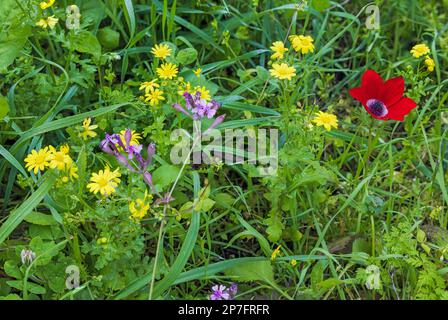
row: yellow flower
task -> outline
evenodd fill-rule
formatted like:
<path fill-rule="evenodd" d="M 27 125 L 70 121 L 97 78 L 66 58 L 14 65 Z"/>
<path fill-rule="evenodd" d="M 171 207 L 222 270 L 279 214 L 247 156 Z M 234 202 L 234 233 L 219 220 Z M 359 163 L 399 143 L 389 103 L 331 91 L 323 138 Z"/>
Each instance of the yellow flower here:
<path fill-rule="evenodd" d="M 294 268 L 297 264 L 297 261 L 294 259 L 293 258 L 290 262 L 290 263 Z"/>
<path fill-rule="evenodd" d="M 49 160 L 51 153 L 48 147 L 43 148 L 38 151 L 37 151 L 33 149 L 30 154 L 28 154 L 26 158 L 24 160 L 26 163 L 25 168 L 27 168 L 29 172 L 33 171 L 36 175 L 40 169 L 41 173 L 45 168 L 49 166 Z"/>
<path fill-rule="evenodd" d="M 289 38 L 293 47 L 296 52 L 300 52 L 303 54 L 314 51 L 313 39 L 311 36 L 297 35 L 291 35 Z"/>
<path fill-rule="evenodd" d="M 191 89 L 191 83 L 189 82 L 183 82 L 178 85 L 178 94 L 182 96 L 185 92 L 186 92 L 190 93 Z"/>
<path fill-rule="evenodd" d="M 161 87 L 160 86 L 156 81 L 154 78 L 153 80 L 152 80 L 148 82 L 144 82 L 140 84 L 139 90 L 145 90 L 146 95 L 150 90 L 157 88 Z"/>
<path fill-rule="evenodd" d="M 435 65 L 435 64 L 434 60 L 430 57 L 428 55 L 424 61 L 425 65 L 426 63 L 427 69 L 430 72 L 434 71 Z"/>
<path fill-rule="evenodd" d="M 294 67 L 289 66 L 285 63 L 277 64 L 279 63 L 275 63 L 272 65 L 272 69 L 269 70 L 272 76 L 279 79 L 285 79 L 290 80 L 296 75 L 296 71 Z"/>
<path fill-rule="evenodd" d="M 316 117 L 312 120 L 316 125 L 320 126 L 324 126 L 324 127 L 327 131 L 331 131 L 332 127 L 337 128 L 338 126 L 338 121 L 337 117 L 333 114 L 320 111 L 316 114 Z"/>
<path fill-rule="evenodd" d="M 118 170 L 118 168 L 114 171 L 110 171 L 110 168 L 106 166 L 104 170 L 101 170 L 97 173 L 92 173 L 90 180 L 91 183 L 88 184 L 87 187 L 92 193 L 96 194 L 99 192 L 104 196 L 110 195 L 116 191 L 115 187 L 116 188 L 120 182 L 119 178 L 121 175 Z"/>
<path fill-rule="evenodd" d="M 36 24 L 38 26 L 44 29 L 45 29 L 48 27 L 51 29 L 53 29 L 58 22 L 58 18 L 54 18 L 54 15 L 52 15 L 45 19 L 43 18 L 39 20 Z"/>
<path fill-rule="evenodd" d="M 161 59 L 165 59 L 171 55 L 171 48 L 166 44 L 165 44 L 157 45 L 157 44 L 152 48 L 151 52 L 155 55 L 154 56 Z"/>
<path fill-rule="evenodd" d="M 418 58 L 429 53 L 430 51 L 426 44 L 416 44 L 418 45 L 414 45 L 410 51 L 411 54 L 416 58 Z"/>
<path fill-rule="evenodd" d="M 156 70 L 158 74 L 161 79 L 170 79 L 175 78 L 178 72 L 178 68 L 175 64 L 169 63 L 164 63 Z"/>
<path fill-rule="evenodd" d="M 50 161 L 49 167 L 53 169 L 57 168 L 59 170 L 66 170 L 64 169 L 69 168 L 72 163 L 72 161 L 71 157 L 60 148 L 60 152 L 55 150 L 50 154 L 49 159 L 49 163 Z"/>
<path fill-rule="evenodd" d="M 196 70 L 193 70 L 193 73 L 198 77 L 200 77 L 202 70 L 201 68 L 197 68 Z"/>
<path fill-rule="evenodd" d="M 283 59 L 284 55 L 284 53 L 288 51 L 288 48 L 285 47 L 283 42 L 281 41 L 275 41 L 270 48 L 274 53 L 271 57 L 273 59 Z"/>
<path fill-rule="evenodd" d="M 151 106 L 155 106 L 159 104 L 159 102 L 165 100 L 165 99 L 163 96 L 164 91 L 157 89 L 152 89 L 150 92 L 146 93 L 145 97 L 146 97 L 145 101 L 150 103 Z"/>
<path fill-rule="evenodd" d="M 61 178 L 62 182 L 66 183 L 70 180 L 72 181 L 79 178 L 78 173 L 78 168 L 75 163 L 72 163 L 70 167 L 67 169 L 66 174 Z"/>
<path fill-rule="evenodd" d="M 135 130 L 131 130 L 131 137 L 130 144 L 131 146 L 135 146 L 140 144 L 141 134 L 136 132 Z M 125 142 L 125 136 L 126 130 L 122 130 L 119 135 L 124 144 Z"/>
<path fill-rule="evenodd" d="M 275 260 L 280 251 L 281 245 L 280 245 L 272 252 L 271 256 L 271 260 Z"/>
<path fill-rule="evenodd" d="M 78 167 L 74 164 L 73 163 L 70 167 L 69 171 L 68 169 L 69 177 L 72 179 L 77 179 L 79 178 L 78 173 Z"/>
<path fill-rule="evenodd" d="M 55 0 L 50 0 L 47 2 L 42 2 L 39 4 L 41 9 L 44 10 L 52 6 L 53 6 L 53 5 L 55 2 Z"/>
<path fill-rule="evenodd" d="M 68 145 L 69 144 L 65 144 L 61 146 L 60 147 L 60 151 L 66 154 L 69 154 L 70 148 Z"/>
<path fill-rule="evenodd" d="M 211 98 L 210 92 L 206 87 L 202 86 L 196 86 L 193 91 L 196 92 L 200 92 L 201 94 L 201 99 L 203 99 L 207 101 L 209 101 Z"/>
<path fill-rule="evenodd" d="M 79 133 L 79 136 L 86 140 L 90 137 L 94 137 L 98 134 L 92 130 L 98 128 L 98 125 L 91 125 L 91 118 L 87 118 L 85 119 L 84 119 L 82 127 L 83 127 L 83 131 Z"/>
<path fill-rule="evenodd" d="M 135 219 L 136 220 L 141 220 L 148 212 L 150 208 L 150 204 L 152 201 L 152 196 L 150 193 L 149 196 L 146 190 L 143 198 L 139 198 L 134 201 L 131 201 L 129 205 L 129 209 L 131 213 L 131 218 Z"/>

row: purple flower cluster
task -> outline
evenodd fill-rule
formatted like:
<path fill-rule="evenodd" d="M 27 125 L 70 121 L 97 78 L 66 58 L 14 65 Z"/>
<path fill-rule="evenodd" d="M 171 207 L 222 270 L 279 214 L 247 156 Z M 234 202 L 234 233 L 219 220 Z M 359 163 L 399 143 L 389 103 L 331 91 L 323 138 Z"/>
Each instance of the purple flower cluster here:
<path fill-rule="evenodd" d="M 233 299 L 236 294 L 238 289 L 237 284 L 233 283 L 228 289 L 223 285 L 216 285 L 212 287 L 212 293 L 210 296 L 210 300 L 229 300 Z"/>
<path fill-rule="evenodd" d="M 155 144 L 153 143 L 149 144 L 147 148 L 147 156 L 145 160 L 141 153 L 144 145 L 131 145 L 132 135 L 132 130 L 126 129 L 124 136 L 124 142 L 119 134 L 106 134 L 105 139 L 101 141 L 100 146 L 103 151 L 113 156 L 121 163 L 133 172 L 140 173 L 143 177 L 145 182 L 152 188 L 152 175 L 147 171 L 147 167 L 151 164 L 152 158 L 155 153 Z M 134 157 L 136 162 L 132 161 Z"/>
<path fill-rule="evenodd" d="M 216 114 L 217 110 L 220 108 L 220 104 L 216 100 L 212 100 L 208 103 L 205 99 L 201 99 L 201 92 L 197 91 L 194 95 L 192 95 L 186 91 L 183 95 L 185 102 L 186 109 L 176 102 L 172 107 L 176 110 L 195 120 L 200 120 L 204 118 L 212 119 Z M 215 119 L 214 123 L 210 126 L 210 130 L 214 128 L 224 120 L 225 115 L 221 115 Z"/>

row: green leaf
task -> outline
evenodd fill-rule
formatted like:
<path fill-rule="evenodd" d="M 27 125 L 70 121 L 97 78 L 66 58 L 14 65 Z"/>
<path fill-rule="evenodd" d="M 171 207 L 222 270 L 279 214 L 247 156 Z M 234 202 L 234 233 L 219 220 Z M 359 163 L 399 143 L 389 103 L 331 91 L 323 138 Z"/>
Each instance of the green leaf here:
<path fill-rule="evenodd" d="M 55 219 L 54 219 L 52 215 L 49 215 L 38 212 L 31 212 L 28 216 L 24 218 L 25 221 L 33 224 L 47 226 L 52 225 L 56 225 L 57 223 Z"/>
<path fill-rule="evenodd" d="M 311 3 L 311 7 L 315 9 L 317 11 L 321 12 L 329 8 L 330 6 L 330 1 L 328 0 L 312 0 Z"/>
<path fill-rule="evenodd" d="M 179 173 L 179 168 L 175 166 L 167 164 L 165 164 L 155 170 L 152 175 L 154 185 L 158 186 L 158 188 L 162 189 L 164 188 L 175 181 Z"/>
<path fill-rule="evenodd" d="M 352 245 L 352 252 L 360 252 L 371 253 L 371 247 L 369 242 L 363 239 L 355 239 Z"/>
<path fill-rule="evenodd" d="M 6 296 L 0 297 L 0 300 L 22 300 L 20 296 L 16 294 L 9 294 Z"/>
<path fill-rule="evenodd" d="M 31 30 L 29 26 L 12 26 L 8 32 L 0 32 L 0 70 L 8 67 L 20 53 L 26 42 Z"/>
<path fill-rule="evenodd" d="M 4 266 L 4 270 L 7 275 L 13 278 L 18 279 L 22 279 L 22 274 L 18 266 L 11 261 L 9 260 L 5 262 Z"/>
<path fill-rule="evenodd" d="M 8 114 L 10 109 L 9 106 L 7 99 L 1 95 L 0 96 L 0 120 L 1 120 Z"/>
<path fill-rule="evenodd" d="M 226 270 L 225 273 L 226 275 L 231 277 L 240 282 L 255 281 L 264 281 L 268 283 L 273 283 L 274 279 L 273 268 L 269 260 L 263 261 L 254 261 L 239 265 Z"/>
<path fill-rule="evenodd" d="M 0 147 L 0 155 L 2 156 L 11 164 L 18 170 L 21 172 L 24 177 L 28 177 L 28 176 L 25 170 L 21 164 L 17 161 L 15 157 L 10 154 L 8 150 L 6 150 L 1 144 Z"/>
<path fill-rule="evenodd" d="M 41 201 L 49 191 L 53 185 L 56 179 L 55 175 L 47 173 L 43 176 L 43 181 L 37 190 L 26 200 L 16 209 L 12 211 L 12 212 L 4 223 L 0 226 L 0 245 L 6 239 L 23 220 Z"/>
<path fill-rule="evenodd" d="M 183 65 L 187 65 L 194 62 L 197 58 L 198 53 L 196 49 L 192 48 L 187 48 L 179 51 L 176 57 L 176 59 L 178 63 Z"/>
<path fill-rule="evenodd" d="M 73 37 L 73 45 L 75 50 L 82 53 L 87 53 L 92 55 L 98 59 L 101 55 L 101 46 L 97 38 L 91 33 L 87 31 L 81 31 Z"/>
<path fill-rule="evenodd" d="M 282 235 L 282 231 L 284 228 L 281 217 L 280 218 L 278 214 L 273 214 L 268 218 L 264 220 L 265 224 L 267 224 L 268 228 L 267 227 L 266 231 L 268 235 L 268 239 L 272 242 L 276 242 L 280 239 Z"/>
<path fill-rule="evenodd" d="M 99 29 L 97 35 L 97 37 L 100 43 L 105 49 L 110 51 L 111 50 L 116 49 L 119 45 L 120 36 L 119 32 L 116 31 L 109 27 L 104 27 L 106 28 Z"/>
<path fill-rule="evenodd" d="M 32 293 L 35 294 L 44 294 L 46 293 L 46 289 L 43 287 L 34 283 L 29 282 L 27 285 L 28 290 Z M 24 287 L 23 281 L 19 280 L 13 280 L 11 281 L 7 281 L 7 284 L 14 288 L 15 288 L 22 291 Z"/>

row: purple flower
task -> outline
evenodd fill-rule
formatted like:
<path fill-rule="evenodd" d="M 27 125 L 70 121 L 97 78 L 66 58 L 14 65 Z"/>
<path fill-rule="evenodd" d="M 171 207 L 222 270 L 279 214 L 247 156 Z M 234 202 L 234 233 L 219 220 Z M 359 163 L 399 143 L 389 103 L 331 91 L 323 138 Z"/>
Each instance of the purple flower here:
<path fill-rule="evenodd" d="M 199 120 L 206 117 L 206 118 L 211 119 L 215 116 L 217 111 L 220 107 L 220 104 L 215 100 L 208 102 L 204 99 L 201 99 L 201 92 L 197 91 L 194 96 L 187 92 L 184 93 L 183 96 L 185 100 L 186 110 L 179 104 L 173 104 L 173 108 L 178 111 L 182 113 L 195 120 Z M 191 111 L 192 115 L 187 111 L 187 110 Z"/>
<path fill-rule="evenodd" d="M 229 293 L 233 296 L 235 296 L 238 290 L 238 287 L 236 283 L 232 283 L 230 287 L 229 288 Z"/>
<path fill-rule="evenodd" d="M 230 295 L 228 291 L 224 285 L 216 285 L 212 287 L 212 289 L 213 293 L 210 296 L 210 300 L 229 300 L 230 296 Z"/>
<path fill-rule="evenodd" d="M 133 159 L 134 155 L 139 154 L 140 154 L 141 151 L 143 147 L 142 145 L 128 145 L 125 149 L 126 153 L 127 151 L 128 157 L 129 159 Z"/>
<path fill-rule="evenodd" d="M 143 145 L 131 145 L 132 137 L 132 130 L 126 129 L 124 136 L 124 143 L 119 134 L 111 134 L 106 133 L 105 139 L 101 141 L 100 146 L 103 151 L 114 156 L 117 160 L 131 171 L 141 174 L 145 182 L 151 187 L 153 187 L 151 175 L 150 173 L 146 171 L 147 167 L 151 164 L 152 158 L 155 153 L 155 144 L 151 143 L 147 149 L 147 159 L 145 160 L 142 155 Z M 128 162 L 135 158 L 137 162 Z"/>

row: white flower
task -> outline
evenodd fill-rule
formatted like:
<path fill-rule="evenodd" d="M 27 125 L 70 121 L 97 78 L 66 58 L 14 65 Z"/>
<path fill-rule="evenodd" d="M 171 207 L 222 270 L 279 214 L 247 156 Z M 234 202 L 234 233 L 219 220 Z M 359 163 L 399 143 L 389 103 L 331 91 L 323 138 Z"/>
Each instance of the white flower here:
<path fill-rule="evenodd" d="M 23 249 L 20 254 L 21 258 L 22 264 L 31 263 L 36 258 L 36 254 L 31 250 L 27 250 Z"/>

